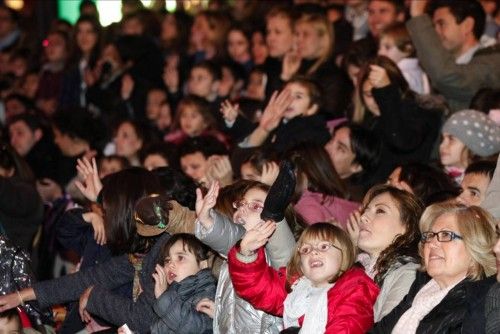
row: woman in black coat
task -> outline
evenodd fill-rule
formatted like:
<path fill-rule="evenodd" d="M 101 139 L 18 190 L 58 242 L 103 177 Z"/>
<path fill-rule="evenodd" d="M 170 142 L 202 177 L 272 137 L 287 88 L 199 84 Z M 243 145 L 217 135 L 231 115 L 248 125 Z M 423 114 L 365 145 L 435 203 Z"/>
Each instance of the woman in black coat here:
<path fill-rule="evenodd" d="M 496 272 L 495 259 L 491 250 L 496 239 L 492 219 L 484 210 L 478 207 L 466 207 L 460 204 L 442 203 L 430 205 L 423 214 L 420 224 L 422 234 L 421 251 L 425 272 L 419 272 L 408 294 L 398 306 L 374 326 L 370 333 L 485 333 L 485 319 L 484 315 L 485 297 L 489 289 L 495 282 L 494 278 L 485 278 Z"/>

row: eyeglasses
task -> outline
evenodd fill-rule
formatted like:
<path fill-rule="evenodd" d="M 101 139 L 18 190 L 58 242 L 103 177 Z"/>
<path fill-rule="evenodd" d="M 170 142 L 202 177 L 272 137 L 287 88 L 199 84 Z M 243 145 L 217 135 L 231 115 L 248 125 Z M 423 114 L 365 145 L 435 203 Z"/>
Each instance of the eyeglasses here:
<path fill-rule="evenodd" d="M 321 242 L 316 245 L 312 245 L 307 243 L 303 243 L 299 248 L 298 246 L 298 251 L 301 255 L 305 255 L 309 254 L 314 250 L 318 251 L 323 253 L 328 251 L 332 247 L 342 252 L 340 248 L 329 242 Z"/>
<path fill-rule="evenodd" d="M 463 237 L 451 231 L 445 231 L 433 232 L 429 231 L 427 232 L 423 232 L 421 238 L 422 243 L 427 243 L 431 242 L 434 237 L 437 236 L 437 240 L 440 242 L 451 242 L 451 241 L 456 239 L 463 240 Z"/>
<path fill-rule="evenodd" d="M 263 208 L 263 204 L 255 201 L 247 202 L 243 200 L 239 200 L 241 201 L 237 201 L 233 202 L 233 208 L 238 209 L 242 207 L 246 207 L 250 210 L 254 212 L 261 212 Z"/>

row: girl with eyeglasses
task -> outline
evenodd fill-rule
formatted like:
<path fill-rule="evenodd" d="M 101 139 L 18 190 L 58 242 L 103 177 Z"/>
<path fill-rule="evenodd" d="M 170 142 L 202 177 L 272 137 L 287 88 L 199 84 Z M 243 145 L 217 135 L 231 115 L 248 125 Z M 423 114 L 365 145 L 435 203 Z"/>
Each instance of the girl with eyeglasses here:
<path fill-rule="evenodd" d="M 495 277 L 489 277 L 496 272 L 495 257 L 492 250 L 496 240 L 493 218 L 484 210 L 475 206 L 467 207 L 457 203 L 440 203 L 432 205 L 425 210 L 420 221 L 421 238 L 420 253 L 423 259 L 422 264 L 423 271 L 418 271 L 414 282 L 407 295 L 393 311 L 374 326 L 371 333 L 485 333 L 485 298 L 490 288 L 495 282 Z"/>
<path fill-rule="evenodd" d="M 261 246 L 274 230 L 267 223 L 246 233 L 240 244 L 232 248 L 228 255 L 229 269 L 234 287 L 238 295 L 250 302 L 255 308 L 283 317 L 284 326 L 288 333 L 299 328 L 301 333 L 364 333 L 373 325 L 373 305 L 380 290 L 361 268 L 354 266 L 355 254 L 354 247 L 347 233 L 338 227 L 327 223 L 317 223 L 306 228 L 299 239 L 291 259 L 286 268 L 274 269 L 266 263 L 264 250 Z"/>
<path fill-rule="evenodd" d="M 285 218 L 285 211 L 289 204 L 295 181 L 292 167 L 282 165 L 277 179 L 271 188 L 264 184 L 257 181 L 241 180 L 232 185 L 222 189 L 219 197 L 218 184 L 213 183 L 205 196 L 198 190 L 196 207 L 197 219 L 195 233 L 196 237 L 224 257 L 244 234 L 252 233 L 265 225 L 272 235 L 264 241 L 266 258 L 265 262 L 276 268 L 286 265 L 295 247 L 295 240 Z M 214 318 L 213 329 L 214 333 L 278 333 L 283 327 L 281 319 L 273 314 L 257 309 L 238 295 L 234 289 L 226 261 L 221 268 L 214 302 L 207 301 L 199 307 L 201 311 L 205 311 Z M 278 206 L 274 205 L 271 211 L 268 203 L 271 196 L 275 205 L 277 199 L 283 199 Z M 229 199 L 233 202 L 230 208 L 227 202 Z"/>

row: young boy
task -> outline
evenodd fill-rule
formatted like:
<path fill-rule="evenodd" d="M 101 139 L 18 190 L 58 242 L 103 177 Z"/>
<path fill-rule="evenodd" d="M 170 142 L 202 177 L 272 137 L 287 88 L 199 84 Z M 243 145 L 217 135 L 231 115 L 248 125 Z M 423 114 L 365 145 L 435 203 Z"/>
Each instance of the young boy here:
<path fill-rule="evenodd" d="M 496 167 L 496 163 L 492 161 L 477 161 L 469 165 L 465 171 L 463 179 L 460 186 L 462 191 L 460 195 L 457 197 L 457 201 L 467 206 L 479 206 L 485 198 L 486 192 L 494 173 Z"/>
<path fill-rule="evenodd" d="M 15 308 L 0 313 L 0 334 L 22 334 L 22 326 L 20 316 Z"/>

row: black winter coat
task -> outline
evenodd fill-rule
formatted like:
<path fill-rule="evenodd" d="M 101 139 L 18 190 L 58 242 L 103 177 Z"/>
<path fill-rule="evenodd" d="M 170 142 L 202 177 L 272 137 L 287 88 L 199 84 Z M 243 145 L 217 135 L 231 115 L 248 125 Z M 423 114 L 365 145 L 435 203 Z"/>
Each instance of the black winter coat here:
<path fill-rule="evenodd" d="M 472 281 L 465 279 L 450 290 L 443 300 L 422 319 L 417 329 L 416 334 L 433 333 L 431 334 L 448 333 L 446 334 L 459 333 L 463 334 L 468 333 L 474 334 L 485 332 L 485 298 L 490 288 L 495 282 L 494 278 L 488 278 L 480 281 Z M 391 333 L 400 318 L 411 306 L 416 295 L 421 288 L 431 280 L 430 276 L 423 272 L 417 272 L 416 278 L 407 295 L 393 310 L 380 321 L 376 323 L 369 333 Z"/>

